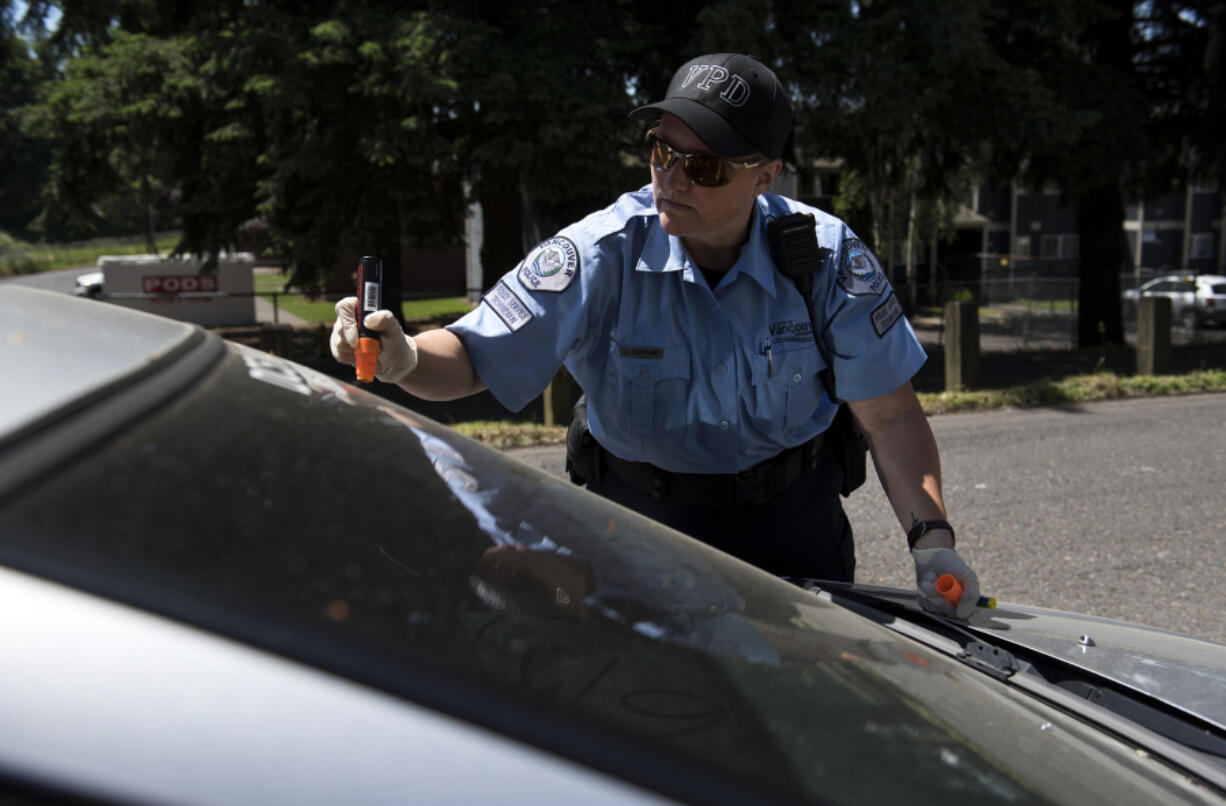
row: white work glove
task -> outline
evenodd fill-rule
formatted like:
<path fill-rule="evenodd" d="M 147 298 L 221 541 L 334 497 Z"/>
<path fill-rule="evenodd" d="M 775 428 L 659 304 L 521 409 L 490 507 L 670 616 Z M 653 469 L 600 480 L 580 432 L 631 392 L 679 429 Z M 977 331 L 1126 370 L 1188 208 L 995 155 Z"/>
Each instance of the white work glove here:
<path fill-rule="evenodd" d="M 414 340 L 403 332 L 399 324 L 390 311 L 381 309 L 367 315 L 364 323 L 367 328 L 380 333 L 380 350 L 376 364 L 375 377 L 382 381 L 395 384 L 401 382 L 416 368 L 418 361 L 418 351 Z M 337 317 L 330 338 L 331 353 L 339 362 L 353 366 L 356 362 L 354 351 L 359 339 L 358 326 L 356 319 L 357 297 L 346 297 L 335 304 Z"/>
<path fill-rule="evenodd" d="M 919 604 L 925 609 L 941 615 L 963 619 L 969 616 L 977 604 L 980 594 L 980 590 L 977 575 L 959 556 L 952 548 L 914 548 L 911 553 L 915 562 Z M 956 607 L 937 592 L 936 585 L 939 576 L 949 573 L 961 583 L 963 590 Z"/>

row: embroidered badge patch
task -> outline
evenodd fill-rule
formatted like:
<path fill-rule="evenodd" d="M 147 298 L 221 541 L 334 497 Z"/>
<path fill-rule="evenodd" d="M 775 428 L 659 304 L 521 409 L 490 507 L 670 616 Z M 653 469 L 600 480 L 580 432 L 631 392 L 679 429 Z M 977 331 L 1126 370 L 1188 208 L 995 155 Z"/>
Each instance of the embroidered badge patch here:
<path fill-rule="evenodd" d="M 902 317 L 903 310 L 894 292 L 891 292 L 886 301 L 872 312 L 872 318 L 873 324 L 879 338 L 884 336 L 887 331 Z"/>
<path fill-rule="evenodd" d="M 846 239 L 842 246 L 842 257 L 837 276 L 838 283 L 848 293 L 856 296 L 871 295 L 880 295 L 889 284 L 875 257 L 860 239 Z"/>
<path fill-rule="evenodd" d="M 554 237 L 543 242 L 533 249 L 519 266 L 518 279 L 525 288 L 532 291 L 560 292 L 565 290 L 577 274 L 579 269 L 579 255 L 573 242 L 564 237 Z"/>
<path fill-rule="evenodd" d="M 513 333 L 532 320 L 533 316 L 531 312 L 504 281 L 500 280 L 494 287 L 484 295 L 483 300 L 502 320 Z"/>

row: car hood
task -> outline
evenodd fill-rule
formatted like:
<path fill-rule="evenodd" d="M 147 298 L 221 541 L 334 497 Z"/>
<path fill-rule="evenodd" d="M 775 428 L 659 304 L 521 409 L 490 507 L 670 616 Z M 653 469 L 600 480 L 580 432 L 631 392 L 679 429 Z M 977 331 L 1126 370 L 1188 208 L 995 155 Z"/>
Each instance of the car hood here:
<path fill-rule="evenodd" d="M 1143 694 L 1226 729 L 1226 645 L 1181 634 L 1137 624 L 1009 602 L 1000 602 L 994 609 L 977 608 L 965 622 L 967 628 L 995 646 L 1023 648 Z M 913 591 L 854 584 L 851 590 L 887 601 L 919 615 Z"/>

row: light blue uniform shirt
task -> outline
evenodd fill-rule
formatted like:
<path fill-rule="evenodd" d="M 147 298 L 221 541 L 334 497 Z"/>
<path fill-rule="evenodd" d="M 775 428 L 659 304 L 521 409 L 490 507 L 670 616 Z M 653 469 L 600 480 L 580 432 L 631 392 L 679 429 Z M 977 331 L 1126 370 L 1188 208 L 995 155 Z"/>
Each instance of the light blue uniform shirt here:
<path fill-rule="evenodd" d="M 673 472 L 726 473 L 744 470 L 827 429 L 837 409 L 817 374 L 826 366 L 815 344 L 805 301 L 793 282 L 774 267 L 767 229 L 769 219 L 800 211 L 815 215 L 818 245 L 830 250 L 813 280 L 816 322 L 834 366 L 838 396 L 848 400 L 868 399 L 890 393 L 910 379 L 927 358 L 875 258 L 839 218 L 772 193 L 758 197 L 749 237 L 734 265 L 712 290 L 679 239 L 663 231 L 649 185 L 576 223 L 540 245 L 485 296 L 481 305 L 448 327 L 462 342 L 477 374 L 502 405 L 515 412 L 539 396 L 563 363 L 587 394 L 590 430 L 603 447 L 623 459 L 647 462 Z"/>

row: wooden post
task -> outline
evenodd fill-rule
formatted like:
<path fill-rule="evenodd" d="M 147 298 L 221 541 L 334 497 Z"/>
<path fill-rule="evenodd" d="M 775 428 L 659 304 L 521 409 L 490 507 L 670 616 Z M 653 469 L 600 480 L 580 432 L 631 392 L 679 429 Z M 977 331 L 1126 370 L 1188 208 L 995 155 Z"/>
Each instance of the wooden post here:
<path fill-rule="evenodd" d="M 978 308 L 974 302 L 962 302 L 952 301 L 945 304 L 944 313 L 945 337 L 944 341 L 945 363 L 945 391 L 962 391 L 978 387 L 980 375 L 980 354 Z"/>
<path fill-rule="evenodd" d="M 1138 310 L 1136 352 L 1137 373 L 1141 375 L 1152 375 L 1169 374 L 1171 370 L 1171 342 L 1172 302 L 1170 298 L 1162 296 L 1146 296 L 1139 299 Z"/>
<path fill-rule="evenodd" d="M 565 367 L 561 367 L 543 394 L 543 413 L 544 425 L 549 426 L 559 425 L 564 426 L 569 425 L 573 406 L 577 401 L 580 393 L 578 385 Z"/>

